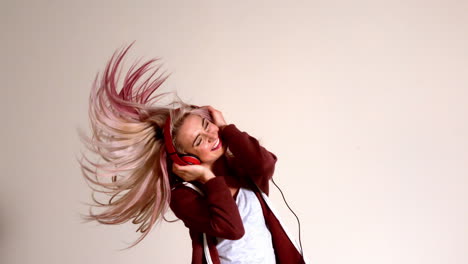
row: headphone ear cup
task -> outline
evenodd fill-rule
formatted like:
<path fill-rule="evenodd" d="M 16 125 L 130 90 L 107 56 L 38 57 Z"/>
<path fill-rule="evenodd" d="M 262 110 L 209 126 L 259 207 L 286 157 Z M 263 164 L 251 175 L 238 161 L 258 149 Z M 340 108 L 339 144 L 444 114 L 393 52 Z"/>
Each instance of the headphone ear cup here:
<path fill-rule="evenodd" d="M 201 160 L 196 156 L 191 154 L 182 154 L 184 155 L 179 155 L 179 156 L 182 160 L 190 165 L 199 165 L 201 164 Z"/>

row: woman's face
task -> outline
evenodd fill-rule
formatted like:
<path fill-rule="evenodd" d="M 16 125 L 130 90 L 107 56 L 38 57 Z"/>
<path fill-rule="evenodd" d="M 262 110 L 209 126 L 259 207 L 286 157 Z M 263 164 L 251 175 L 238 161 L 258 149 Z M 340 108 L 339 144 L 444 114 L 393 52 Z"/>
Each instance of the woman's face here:
<path fill-rule="evenodd" d="M 195 155 L 204 163 L 211 165 L 212 164 L 225 153 L 226 148 L 222 143 L 219 137 L 219 127 L 210 122 L 206 119 L 194 114 L 189 114 L 185 119 L 180 127 L 176 137 L 177 142 L 183 149 L 187 153 Z"/>

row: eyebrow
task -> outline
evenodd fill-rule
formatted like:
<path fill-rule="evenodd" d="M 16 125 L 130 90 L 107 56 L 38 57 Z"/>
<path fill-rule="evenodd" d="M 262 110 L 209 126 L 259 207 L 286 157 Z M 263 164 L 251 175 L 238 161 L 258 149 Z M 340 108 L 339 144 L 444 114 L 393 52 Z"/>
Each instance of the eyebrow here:
<path fill-rule="evenodd" d="M 192 147 L 195 147 L 195 143 L 200 136 L 200 132 L 194 140 L 192 144 Z M 205 118 L 202 118 L 201 123 L 202 129 L 204 126 Z"/>

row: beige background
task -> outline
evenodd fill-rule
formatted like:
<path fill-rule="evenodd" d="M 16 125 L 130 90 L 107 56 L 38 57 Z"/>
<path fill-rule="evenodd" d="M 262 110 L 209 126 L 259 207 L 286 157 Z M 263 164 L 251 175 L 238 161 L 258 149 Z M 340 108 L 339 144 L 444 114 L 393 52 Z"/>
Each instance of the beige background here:
<path fill-rule="evenodd" d="M 80 223 L 79 214 L 88 211 L 84 203 L 90 201 L 90 191 L 83 181 L 75 158 L 83 148 L 76 133 L 78 126 L 88 130 L 87 101 L 92 80 L 115 50 L 137 40 L 129 55 L 130 59 L 162 57 L 167 70 L 174 73 L 164 86 L 164 90 L 176 90 L 184 100 L 196 104 L 210 104 L 222 110 L 227 120 L 260 139 L 262 143 L 279 157 L 275 177 L 301 220 L 303 246 L 312 264 L 379 263 L 468 263 L 468 121 L 468 1 L 290 1 L 133 1 L 58 1 L 1 1 L 1 110 L 7 121 L 2 126 L 0 217 L 0 263 L 50 264 L 117 263 L 189 263 L 191 249 L 187 231 L 181 223 L 160 225 L 139 246 L 127 251 L 118 251 L 137 237 L 131 224 L 113 227 Z M 297 236 L 296 220 L 287 210 L 276 189 L 272 196 L 290 230 Z"/>

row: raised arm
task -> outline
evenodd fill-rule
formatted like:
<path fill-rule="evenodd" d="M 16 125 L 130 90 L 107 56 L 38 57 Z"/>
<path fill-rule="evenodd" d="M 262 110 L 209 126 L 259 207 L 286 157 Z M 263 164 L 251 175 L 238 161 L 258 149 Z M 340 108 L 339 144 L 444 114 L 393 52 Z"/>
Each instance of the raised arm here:
<path fill-rule="evenodd" d="M 171 201 L 170 206 L 176 216 L 181 219 L 188 228 L 192 230 L 205 233 L 212 236 L 234 240 L 241 238 L 244 234 L 244 227 L 236 204 L 223 177 L 218 176 L 209 180 L 201 186 L 202 195 L 190 188 L 183 186 L 174 189 L 171 194 Z"/>
<path fill-rule="evenodd" d="M 241 167 L 244 175 L 250 177 L 259 188 L 268 195 L 269 192 L 268 181 L 272 178 L 274 171 L 277 157 L 262 146 L 260 144 L 257 139 L 256 139 L 245 132 L 241 132 L 233 123 L 223 128 L 220 134 L 224 144 L 227 144 L 229 149 L 235 157 L 236 165 Z"/>
<path fill-rule="evenodd" d="M 234 161 L 236 167 L 242 172 L 238 175 L 242 177 L 241 182 L 247 179 L 253 181 L 261 190 L 267 194 L 269 193 L 269 181 L 273 175 L 277 157 L 259 144 L 258 140 L 246 133 L 238 130 L 236 126 L 232 124 L 228 125 L 220 111 L 210 106 L 203 106 L 208 109 L 212 117 L 213 121 L 220 129 L 219 134 L 224 145 L 227 146 L 235 157 Z"/>

